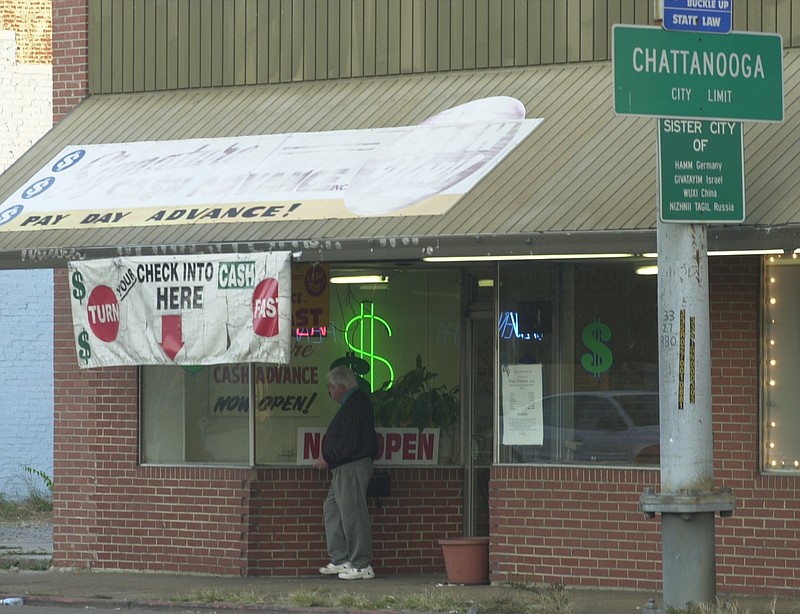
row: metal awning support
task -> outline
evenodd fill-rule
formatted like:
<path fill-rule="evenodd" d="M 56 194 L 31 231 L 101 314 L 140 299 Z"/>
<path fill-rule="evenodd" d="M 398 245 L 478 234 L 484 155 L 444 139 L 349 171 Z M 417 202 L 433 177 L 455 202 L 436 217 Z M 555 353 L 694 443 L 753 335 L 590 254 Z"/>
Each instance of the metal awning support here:
<path fill-rule="evenodd" d="M 701 513 L 719 513 L 721 517 L 731 517 L 735 509 L 735 500 L 731 488 L 723 487 L 715 492 L 692 492 L 686 491 L 676 494 L 657 494 L 653 488 L 647 488 L 640 498 L 640 510 L 649 518 L 654 518 L 656 513 L 669 514 L 679 514 L 686 520 L 691 520 L 691 515 Z"/>

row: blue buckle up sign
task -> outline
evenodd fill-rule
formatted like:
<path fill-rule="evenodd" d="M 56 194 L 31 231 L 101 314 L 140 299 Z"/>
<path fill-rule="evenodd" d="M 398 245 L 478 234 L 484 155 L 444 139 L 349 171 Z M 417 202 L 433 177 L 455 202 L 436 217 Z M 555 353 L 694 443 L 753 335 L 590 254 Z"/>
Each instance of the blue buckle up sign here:
<path fill-rule="evenodd" d="M 663 28 L 669 30 L 715 33 L 731 33 L 732 15 L 732 0 L 664 0 Z"/>

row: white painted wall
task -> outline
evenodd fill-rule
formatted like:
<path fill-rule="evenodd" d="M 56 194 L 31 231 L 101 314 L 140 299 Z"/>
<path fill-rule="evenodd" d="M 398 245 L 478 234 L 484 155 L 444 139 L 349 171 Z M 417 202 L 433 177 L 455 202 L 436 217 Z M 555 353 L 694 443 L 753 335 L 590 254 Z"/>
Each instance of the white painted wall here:
<path fill-rule="evenodd" d="M 25 466 L 43 472 L 53 479 L 53 272 L 49 270 L 20 270 L 16 271 L 0 271 L 0 495 L 9 500 L 23 499 L 35 490 L 44 494 L 48 492 L 43 479 L 25 470 Z M 14 32 L 0 31 L 0 172 L 4 171 L 52 127 L 52 67 L 48 65 L 17 65 L 16 60 L 16 38 Z"/>
<path fill-rule="evenodd" d="M 16 37 L 14 32 L 0 30 L 0 172 L 5 170 L 52 127 L 52 66 L 41 64 L 16 64 Z"/>
<path fill-rule="evenodd" d="M 42 479 L 26 471 L 24 467 L 30 467 L 53 477 L 53 411 L 54 397 L 53 372 L 53 270 L 37 270 L 0 271 L 0 493 L 8 500 L 24 499 L 33 490 L 48 494 L 46 486 Z"/>

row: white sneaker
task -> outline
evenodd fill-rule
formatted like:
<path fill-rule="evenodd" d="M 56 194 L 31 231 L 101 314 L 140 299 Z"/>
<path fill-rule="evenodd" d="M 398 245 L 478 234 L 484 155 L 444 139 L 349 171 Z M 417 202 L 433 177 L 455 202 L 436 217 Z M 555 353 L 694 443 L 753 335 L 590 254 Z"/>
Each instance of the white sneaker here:
<path fill-rule="evenodd" d="M 358 579 L 371 579 L 375 578 L 375 574 L 373 568 L 369 566 L 362 568 L 351 567 L 338 574 L 338 578 L 347 580 Z"/>
<path fill-rule="evenodd" d="M 345 562 L 341 564 L 335 564 L 331 562 L 325 566 L 319 568 L 319 572 L 324 575 L 332 575 L 339 574 L 343 572 L 352 568 L 351 562 Z"/>

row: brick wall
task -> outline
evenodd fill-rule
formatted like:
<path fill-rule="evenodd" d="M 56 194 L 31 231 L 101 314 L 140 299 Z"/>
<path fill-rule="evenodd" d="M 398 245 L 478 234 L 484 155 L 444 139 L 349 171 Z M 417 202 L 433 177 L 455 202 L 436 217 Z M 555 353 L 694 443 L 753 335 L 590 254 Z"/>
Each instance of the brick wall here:
<path fill-rule="evenodd" d="M 50 65 L 52 61 L 52 31 L 51 0 L 3 0 L 0 4 L 0 29 L 15 32 L 17 40 L 17 47 L 15 51 L 16 63 L 21 64 L 29 64 Z"/>
<path fill-rule="evenodd" d="M 462 534 L 463 496 L 463 473 L 456 469 L 407 469 L 391 468 L 392 494 L 377 505 L 375 498 L 369 501 L 373 530 L 373 565 L 380 574 L 442 573 L 445 563 L 437 540 Z M 322 506 L 330 482 L 328 473 L 313 469 L 260 469 L 252 487 L 250 529 L 250 574 L 255 575 L 278 575 L 289 576 L 315 574 L 318 567 L 328 561 L 322 517 Z"/>
<path fill-rule="evenodd" d="M 72 110 L 88 93 L 88 0 L 60 0 L 54 4 L 52 13 L 53 27 L 53 122 L 56 123 Z"/>
<path fill-rule="evenodd" d="M 759 400 L 760 266 L 758 259 L 740 260 L 712 259 L 714 278 L 712 301 L 712 389 L 714 401 L 715 474 L 718 484 L 732 487 L 738 507 L 732 517 L 717 523 L 717 562 L 718 584 L 728 590 L 800 596 L 800 524 L 797 513 L 800 498 L 798 477 L 792 476 L 764 475 L 760 472 Z"/>
<path fill-rule="evenodd" d="M 111 368 L 82 370 L 78 367 L 72 330 L 67 271 L 54 271 L 55 422 L 54 427 L 54 566 L 61 567 L 124 569 L 223 574 L 241 574 L 246 569 L 246 526 L 249 504 L 248 469 L 164 468 L 138 466 L 138 384 L 136 368 Z"/>
<path fill-rule="evenodd" d="M 492 582 L 513 581 L 630 589 L 653 590 L 661 585 L 660 524 L 658 520 L 647 520 L 638 509 L 639 496 L 646 487 L 655 487 L 659 481 L 659 471 L 555 467 L 506 466 L 492 468 L 490 491 L 490 566 Z"/>
<path fill-rule="evenodd" d="M 92 568 L 244 575 L 293 575 L 313 573 L 327 560 L 321 506 L 329 484 L 329 474 L 312 468 L 248 469 L 142 467 L 138 465 L 139 422 L 137 368 L 78 369 L 73 336 L 67 272 L 57 269 L 54 280 L 55 422 L 54 564 L 58 567 Z M 375 561 L 382 573 L 443 572 L 444 566 L 438 539 L 462 534 L 462 473 L 459 469 L 392 469 L 392 493 L 379 507 L 371 500 Z"/>
<path fill-rule="evenodd" d="M 761 475 L 759 455 L 759 313 L 760 263 L 758 258 L 714 258 L 710 259 L 712 373 L 715 485 L 732 487 L 737 507 L 733 517 L 716 519 L 717 589 L 727 593 L 800 596 L 800 523 L 797 518 L 798 486 L 797 477 Z M 552 467 L 495 467 L 492 471 L 491 521 L 492 525 L 491 564 L 493 582 L 508 580 L 651 590 L 661 590 L 661 533 L 659 519 L 645 520 L 638 508 L 638 497 L 647 486 L 659 487 L 659 473 L 651 471 Z"/>
<path fill-rule="evenodd" d="M 382 508 L 373 512 L 374 553 L 378 571 L 382 573 L 444 573 L 444 558 L 437 540 L 463 536 L 463 488 L 464 476 L 460 469 L 442 469 L 390 469 L 392 480 L 392 495 L 384 500 Z"/>

